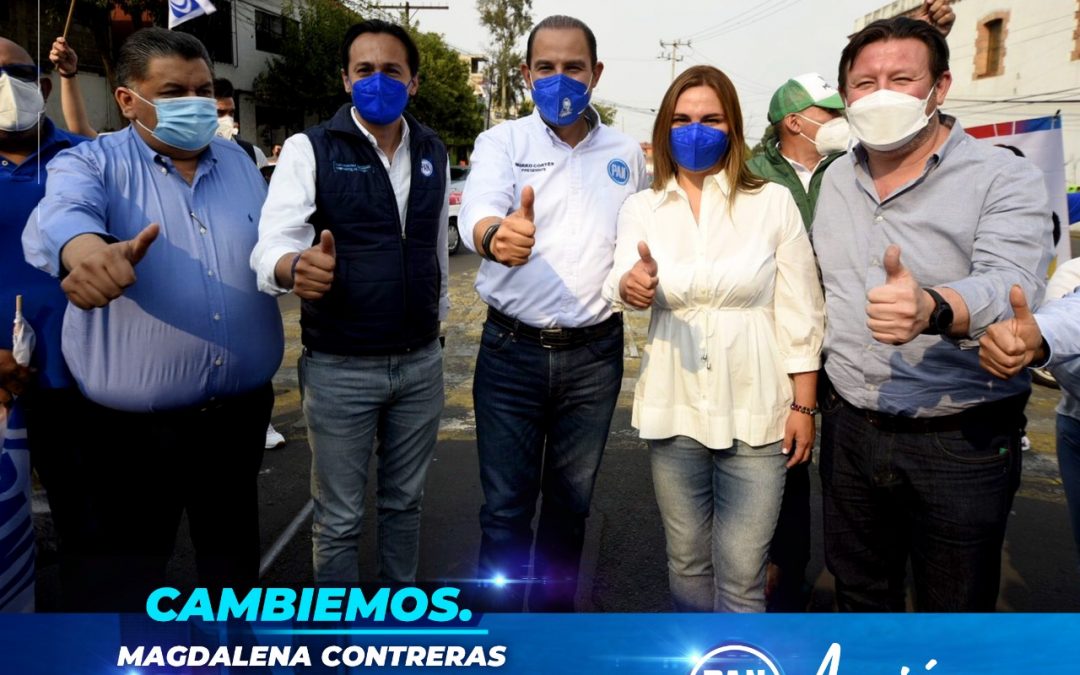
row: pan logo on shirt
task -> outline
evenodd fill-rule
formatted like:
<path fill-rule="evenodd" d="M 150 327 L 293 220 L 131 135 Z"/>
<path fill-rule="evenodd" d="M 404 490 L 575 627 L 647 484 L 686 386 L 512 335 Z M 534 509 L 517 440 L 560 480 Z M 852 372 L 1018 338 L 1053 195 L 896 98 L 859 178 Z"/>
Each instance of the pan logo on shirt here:
<path fill-rule="evenodd" d="M 619 185 L 626 185 L 630 177 L 630 170 L 626 162 L 620 159 L 612 159 L 607 166 L 607 172 L 612 181 Z"/>
<path fill-rule="evenodd" d="M 426 158 L 421 160 L 420 168 L 421 174 L 426 177 L 431 177 L 433 174 L 433 166 L 430 160 Z"/>

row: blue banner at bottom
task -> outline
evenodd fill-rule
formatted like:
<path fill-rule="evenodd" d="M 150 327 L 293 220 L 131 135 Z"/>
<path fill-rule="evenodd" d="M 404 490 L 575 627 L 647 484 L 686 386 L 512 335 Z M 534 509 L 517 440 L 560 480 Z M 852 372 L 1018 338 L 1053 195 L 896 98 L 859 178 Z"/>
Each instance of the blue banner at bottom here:
<path fill-rule="evenodd" d="M 689 675 L 973 675 L 1027 672 L 1043 675 L 1074 675 L 1080 671 L 1080 614 L 949 615 L 617 615 L 485 615 L 468 627 L 448 629 L 338 624 L 155 622 L 143 615 L 95 615 L 0 615 L 0 672 L 21 675 L 39 674 L 136 675 L 194 673 L 321 673 L 398 672 L 439 669 L 568 675 L 579 673 L 683 673 Z"/>

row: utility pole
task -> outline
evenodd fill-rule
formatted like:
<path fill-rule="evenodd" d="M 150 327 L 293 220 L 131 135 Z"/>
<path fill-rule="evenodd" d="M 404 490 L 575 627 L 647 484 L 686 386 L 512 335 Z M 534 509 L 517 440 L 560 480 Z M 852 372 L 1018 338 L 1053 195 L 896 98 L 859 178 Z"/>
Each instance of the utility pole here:
<path fill-rule="evenodd" d="M 387 10 L 402 10 L 404 22 L 406 26 L 410 26 L 414 10 L 447 10 L 450 8 L 446 5 L 416 5 L 406 1 L 404 4 L 387 5 L 373 4 L 371 8 Z"/>
<path fill-rule="evenodd" d="M 662 53 L 657 57 L 662 60 L 671 60 L 671 79 L 674 80 L 675 76 L 675 72 L 676 62 L 682 61 L 684 57 L 678 55 L 678 49 L 681 47 L 690 47 L 692 42 L 688 40 L 684 42 L 679 40 L 668 42 L 661 40 L 660 45 L 662 49 L 669 48 L 671 49 L 670 53 Z"/>

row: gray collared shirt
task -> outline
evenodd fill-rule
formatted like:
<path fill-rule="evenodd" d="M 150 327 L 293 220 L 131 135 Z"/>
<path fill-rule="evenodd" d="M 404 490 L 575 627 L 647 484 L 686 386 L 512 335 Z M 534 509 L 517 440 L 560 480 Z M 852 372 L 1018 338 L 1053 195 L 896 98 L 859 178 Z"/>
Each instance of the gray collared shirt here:
<path fill-rule="evenodd" d="M 1052 224 L 1042 174 L 1031 162 L 969 137 L 952 117 L 941 117 L 952 128 L 946 142 L 927 161 L 922 174 L 880 201 L 861 145 L 831 166 L 824 177 L 811 233 L 825 288 L 827 322 L 824 353 L 827 374 L 840 395 L 857 407 L 913 417 L 930 417 L 952 414 L 981 403 L 1019 394 L 1031 388 L 1027 374 L 1002 382 L 980 368 L 975 342 L 920 335 L 906 345 L 892 346 L 875 341 L 867 327 L 866 294 L 886 281 L 881 259 L 890 243 L 901 246 L 901 260 L 923 286 L 949 287 L 963 297 L 970 314 L 970 337 L 977 338 L 993 323 L 1012 315 L 1008 298 L 1010 286 L 1019 284 L 1033 305 L 1041 301 L 1052 247 Z"/>

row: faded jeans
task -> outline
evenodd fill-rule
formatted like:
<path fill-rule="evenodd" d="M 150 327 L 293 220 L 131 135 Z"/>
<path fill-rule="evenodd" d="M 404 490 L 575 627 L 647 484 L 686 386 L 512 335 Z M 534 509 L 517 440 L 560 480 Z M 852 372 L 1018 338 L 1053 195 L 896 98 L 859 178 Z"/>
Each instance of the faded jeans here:
<path fill-rule="evenodd" d="M 680 612 L 702 611 L 763 612 L 765 608 L 765 578 L 767 555 L 782 503 L 788 457 L 780 453 L 781 442 L 754 447 L 737 440 L 731 448 L 712 450 L 689 437 L 678 437 L 649 441 L 654 487 L 664 526 L 667 545 L 669 583 L 675 609 Z"/>
<path fill-rule="evenodd" d="M 420 513 L 426 475 L 435 447 L 444 399 L 442 354 L 438 340 L 411 353 L 386 356 L 343 356 L 305 350 L 299 365 L 305 415 L 312 454 L 311 489 L 314 502 L 313 559 L 316 584 L 353 583 L 359 581 L 358 552 L 369 464 L 373 451 L 378 455 L 376 504 L 378 519 L 378 565 L 380 582 L 414 582 L 418 565 Z"/>

